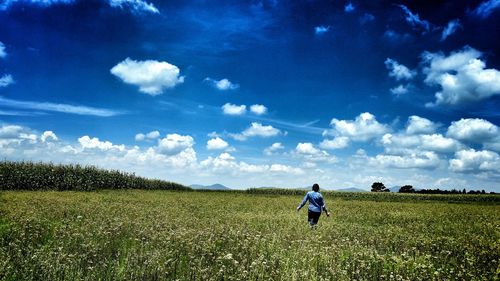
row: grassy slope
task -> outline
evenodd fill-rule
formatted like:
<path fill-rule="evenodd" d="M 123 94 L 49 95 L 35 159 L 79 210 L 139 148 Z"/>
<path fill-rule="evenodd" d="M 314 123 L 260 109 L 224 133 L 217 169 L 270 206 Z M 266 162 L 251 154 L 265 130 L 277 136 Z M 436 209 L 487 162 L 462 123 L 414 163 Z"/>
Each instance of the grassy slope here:
<path fill-rule="evenodd" d="M 500 204 L 472 204 L 412 201 L 408 202 L 381 202 L 330 197 L 326 200 L 332 211 L 332 218 L 321 217 L 319 230 L 312 231 L 307 228 L 305 210 L 298 214 L 294 210 L 302 196 L 253 195 L 244 193 L 119 190 L 91 192 L 0 192 L 0 280 L 60 279 L 71 280 L 77 279 L 94 280 L 108 278 L 116 280 L 144 279 L 241 279 L 309 280 L 317 279 L 336 280 L 400 278 L 415 280 L 444 279 L 498 279 L 500 254 Z"/>

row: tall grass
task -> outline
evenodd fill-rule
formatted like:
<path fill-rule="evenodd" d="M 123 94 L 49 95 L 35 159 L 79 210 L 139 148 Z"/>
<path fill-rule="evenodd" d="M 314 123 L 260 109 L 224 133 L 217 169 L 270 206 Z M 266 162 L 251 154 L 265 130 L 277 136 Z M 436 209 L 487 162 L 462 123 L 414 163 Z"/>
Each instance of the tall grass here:
<path fill-rule="evenodd" d="M 176 183 L 160 180 L 149 179 L 116 170 L 105 170 L 97 168 L 93 166 L 69 165 L 58 165 L 50 163 L 16 162 L 8 161 L 0 161 L 0 190 L 58 190 L 89 191 L 101 189 L 139 189 L 162 190 L 191 190 L 190 188 Z"/>

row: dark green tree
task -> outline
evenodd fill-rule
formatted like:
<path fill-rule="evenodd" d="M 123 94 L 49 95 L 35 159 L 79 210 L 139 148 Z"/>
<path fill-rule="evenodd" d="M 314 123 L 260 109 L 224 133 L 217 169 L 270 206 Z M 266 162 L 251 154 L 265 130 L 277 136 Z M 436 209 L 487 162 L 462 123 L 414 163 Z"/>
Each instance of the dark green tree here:
<path fill-rule="evenodd" d="M 415 192 L 415 188 L 414 190 L 413 186 L 409 185 L 406 185 L 402 186 L 399 190 L 400 193 L 413 193 Z"/>
<path fill-rule="evenodd" d="M 371 187 L 371 191 L 374 192 L 387 192 L 389 191 L 385 186 L 383 183 L 379 182 L 374 182 Z"/>

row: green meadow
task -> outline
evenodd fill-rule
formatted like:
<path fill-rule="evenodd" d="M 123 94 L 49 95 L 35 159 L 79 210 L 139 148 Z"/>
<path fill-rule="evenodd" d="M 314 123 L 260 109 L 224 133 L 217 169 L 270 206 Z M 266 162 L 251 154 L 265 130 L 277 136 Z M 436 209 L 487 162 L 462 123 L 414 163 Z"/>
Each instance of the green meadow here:
<path fill-rule="evenodd" d="M 355 280 L 500 280 L 500 205 L 497 200 L 475 200 L 473 195 L 464 195 L 459 197 L 422 195 L 326 193 L 326 201 L 332 214 L 329 218 L 322 216 L 317 230 L 310 230 L 306 221 L 306 209 L 298 213 L 294 210 L 303 196 L 272 194 L 268 192 L 200 192 L 157 190 L 102 190 L 93 192 L 59 191 L 0 191 L 0 280 Z"/>

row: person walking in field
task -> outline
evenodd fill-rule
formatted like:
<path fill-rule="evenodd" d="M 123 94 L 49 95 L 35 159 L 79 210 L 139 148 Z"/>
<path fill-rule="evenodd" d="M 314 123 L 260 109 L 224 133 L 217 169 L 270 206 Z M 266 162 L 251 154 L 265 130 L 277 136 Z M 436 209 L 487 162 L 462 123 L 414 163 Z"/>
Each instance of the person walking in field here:
<path fill-rule="evenodd" d="M 308 212 L 308 221 L 312 229 L 315 229 L 322 211 L 324 211 L 328 218 L 330 215 L 327 209 L 322 195 L 319 191 L 319 186 L 316 182 L 312 187 L 312 191 L 307 192 L 304 198 L 297 208 L 297 213 L 305 205 L 307 201 L 309 201 Z"/>

